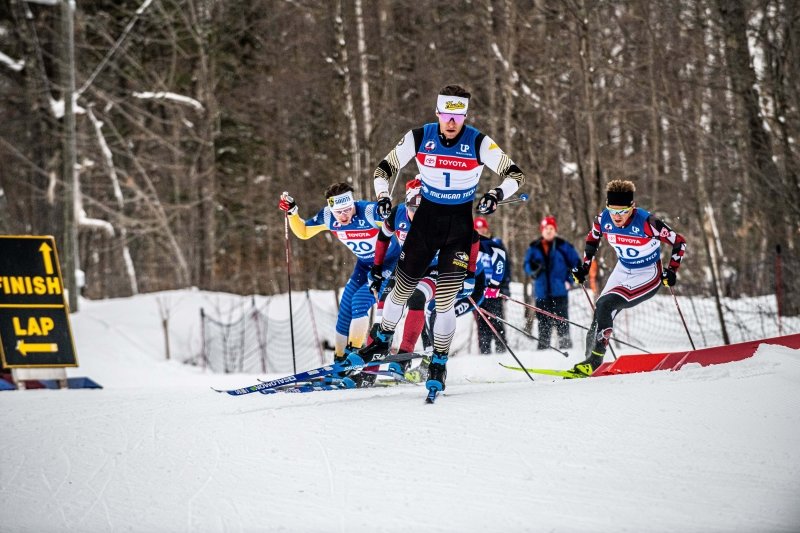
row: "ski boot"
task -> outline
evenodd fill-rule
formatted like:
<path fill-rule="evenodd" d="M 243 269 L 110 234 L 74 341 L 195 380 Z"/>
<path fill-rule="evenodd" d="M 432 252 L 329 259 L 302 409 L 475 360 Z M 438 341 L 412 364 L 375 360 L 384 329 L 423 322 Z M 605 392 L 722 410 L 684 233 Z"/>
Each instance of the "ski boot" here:
<path fill-rule="evenodd" d="M 360 349 L 357 353 L 364 362 L 378 361 L 384 359 L 390 350 L 394 331 L 385 331 L 380 328 L 380 323 L 375 323 L 370 332 L 371 343 L 365 347 Z"/>
<path fill-rule="evenodd" d="M 352 346 L 348 344 L 343 355 L 334 355 L 333 365 L 342 368 L 348 367 L 354 364 L 361 364 L 362 360 Z M 352 374 L 356 372 L 353 370 L 338 371 L 321 378 L 322 383 L 327 385 L 338 384 L 346 388 L 351 388 L 346 380 Z"/>
<path fill-rule="evenodd" d="M 596 369 L 603 363 L 603 358 L 604 354 L 592 351 L 590 356 L 584 361 L 575 365 L 572 370 L 577 378 L 587 377 L 591 376 Z"/>
<path fill-rule="evenodd" d="M 348 353 L 347 349 L 345 349 L 345 353 L 342 355 L 334 355 L 334 357 L 333 364 L 342 367 L 347 366 L 347 361 Z"/>
<path fill-rule="evenodd" d="M 363 372 L 358 372 L 346 377 L 341 380 L 341 386 L 344 388 L 363 388 L 372 387 L 376 381 L 377 375 Z"/>
<path fill-rule="evenodd" d="M 358 350 L 352 347 L 349 343 L 344 350 L 344 354 L 340 356 L 335 355 L 333 364 L 344 368 L 356 364 L 363 364 L 363 360 L 358 354 Z M 338 377 L 344 377 L 353 371 L 344 371 L 332 375 Z"/>
<path fill-rule="evenodd" d="M 334 372 L 319 379 L 323 384 L 330 385 L 342 379 L 348 372 Z M 338 355 L 334 354 L 333 366 L 341 368 L 349 365 L 347 358 L 347 349 L 345 349 L 345 353 L 342 355 Z"/>
<path fill-rule="evenodd" d="M 431 359 L 431 355 L 425 355 L 422 359 L 419 365 L 415 367 L 407 369 L 404 374 L 405 379 L 413 383 L 419 383 L 427 380 L 429 366 Z"/>
<path fill-rule="evenodd" d="M 365 370 L 376 370 L 379 368 L 377 364 L 375 365 L 357 369 L 353 369 L 339 373 L 342 388 L 358 388 L 371 387 L 376 381 L 377 375 L 362 371 Z M 344 360 L 343 366 L 364 365 L 365 361 L 357 350 L 350 349 Z"/>
<path fill-rule="evenodd" d="M 372 326 L 370 333 L 372 342 L 365 347 L 350 352 L 347 357 L 347 363 L 351 365 L 363 365 L 375 360 L 376 364 L 365 367 L 363 370 L 378 370 L 380 362 L 390 351 L 393 332 L 385 332 L 379 328 L 381 324 L 377 323 Z M 360 388 L 373 386 L 378 375 L 358 370 L 352 370 L 347 372 L 342 384 L 347 388 Z"/>
<path fill-rule="evenodd" d="M 392 362 L 388 364 L 388 370 L 393 372 L 401 376 L 405 376 L 405 375 L 408 370 L 410 366 L 410 360 L 406 360 L 408 361 Z"/>
<path fill-rule="evenodd" d="M 426 387 L 428 390 L 435 389 L 438 391 L 445 391 L 446 365 L 448 358 L 448 354 L 442 354 L 434 351 L 428 369 L 428 374 L 426 382 Z"/>

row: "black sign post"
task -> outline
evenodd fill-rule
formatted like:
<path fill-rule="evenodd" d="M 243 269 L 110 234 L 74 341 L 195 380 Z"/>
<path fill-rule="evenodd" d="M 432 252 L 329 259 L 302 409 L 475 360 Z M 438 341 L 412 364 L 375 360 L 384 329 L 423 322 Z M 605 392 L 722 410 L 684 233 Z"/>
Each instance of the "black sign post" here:
<path fill-rule="evenodd" d="M 69 310 L 65 298 L 62 278 L 54 238 L 50 236 L 0 236 L 0 355 L 4 368 L 17 368 L 78 367 L 69 320 Z"/>

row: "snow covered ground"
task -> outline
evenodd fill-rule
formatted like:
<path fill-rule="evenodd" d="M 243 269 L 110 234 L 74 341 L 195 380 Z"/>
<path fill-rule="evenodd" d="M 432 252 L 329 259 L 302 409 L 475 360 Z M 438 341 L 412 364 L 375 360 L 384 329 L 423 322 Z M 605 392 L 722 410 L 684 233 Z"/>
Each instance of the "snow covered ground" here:
<path fill-rule="evenodd" d="M 81 368 L 69 369 L 69 376 L 88 376 L 105 386 L 103 390 L 10 391 L 0 393 L 0 532 L 81 531 L 566 531 L 682 531 L 800 531 L 800 351 L 765 344 L 749 360 L 711 367 L 574 381 L 541 376 L 532 384 L 524 374 L 501 369 L 496 362 L 515 364 L 511 356 L 458 355 L 448 366 L 447 390 L 434 406 L 423 404 L 424 388 L 412 386 L 288 395 L 230 397 L 212 392 L 208 385 L 231 387 L 253 384 L 258 375 L 214 375 L 179 363 L 198 350 L 198 305 L 210 298 L 227 298 L 197 291 L 179 291 L 115 300 L 84 303 L 72 321 Z M 563 368 L 573 363 L 556 354 L 522 350 L 516 354 L 527 364 Z M 173 361 L 164 361 L 164 342 L 156 300 L 169 304 Z"/>

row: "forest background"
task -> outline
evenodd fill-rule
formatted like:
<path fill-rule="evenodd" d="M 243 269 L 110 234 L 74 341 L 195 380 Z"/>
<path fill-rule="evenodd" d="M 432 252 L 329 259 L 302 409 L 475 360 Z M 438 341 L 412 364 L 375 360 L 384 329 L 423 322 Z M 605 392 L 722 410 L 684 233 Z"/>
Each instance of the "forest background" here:
<path fill-rule="evenodd" d="M 407 130 L 433 120 L 437 89 L 456 82 L 473 93 L 468 122 L 492 137 L 526 173 L 529 202 L 501 207 L 489 223 L 510 248 L 515 280 L 524 281 L 521 262 L 544 214 L 558 217 L 560 234 L 578 248 L 604 202 L 604 186 L 610 179 L 635 177 L 638 204 L 661 217 L 688 239 L 687 258 L 679 276 L 680 291 L 723 297 L 772 293 L 783 287 L 783 314 L 800 315 L 800 148 L 800 4 L 797 0 L 513 1 L 418 2 L 406 0 L 174 0 L 114 1 L 4 0 L 0 12 L 0 234 L 55 234 L 60 252 L 85 273 L 84 296 L 102 298 L 191 286 L 243 294 L 287 291 L 284 216 L 276 207 L 281 191 L 293 193 L 305 218 L 324 206 L 324 191 L 332 182 L 350 181 L 358 197 L 373 199 L 372 170 Z M 293 289 L 341 287 L 351 272 L 352 254 L 328 235 L 290 243 Z M 404 169 L 394 191 L 395 203 L 416 168 Z M 601 256 L 601 279 L 614 264 L 606 245 Z M 478 194 L 499 183 L 487 169 Z M 74 76 L 74 105 L 64 104 Z"/>

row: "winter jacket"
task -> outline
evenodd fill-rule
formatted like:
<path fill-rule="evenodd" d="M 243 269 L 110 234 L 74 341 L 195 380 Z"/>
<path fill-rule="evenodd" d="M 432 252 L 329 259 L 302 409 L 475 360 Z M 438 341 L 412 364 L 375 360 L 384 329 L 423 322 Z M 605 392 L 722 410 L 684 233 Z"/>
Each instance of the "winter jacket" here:
<path fill-rule="evenodd" d="M 492 257 L 493 281 L 499 283 L 500 293 L 510 297 L 510 278 L 511 266 L 507 251 L 501 239 L 497 237 L 486 237 L 480 236 L 480 250 Z"/>
<path fill-rule="evenodd" d="M 526 274 L 534 278 L 534 297 L 540 299 L 567 296 L 567 289 L 564 282 L 572 282 L 570 269 L 580 264 L 581 260 L 575 248 L 568 242 L 557 236 L 549 246 L 549 253 L 545 254 L 541 238 L 534 240 L 530 245 L 526 253 L 524 264 Z"/>

